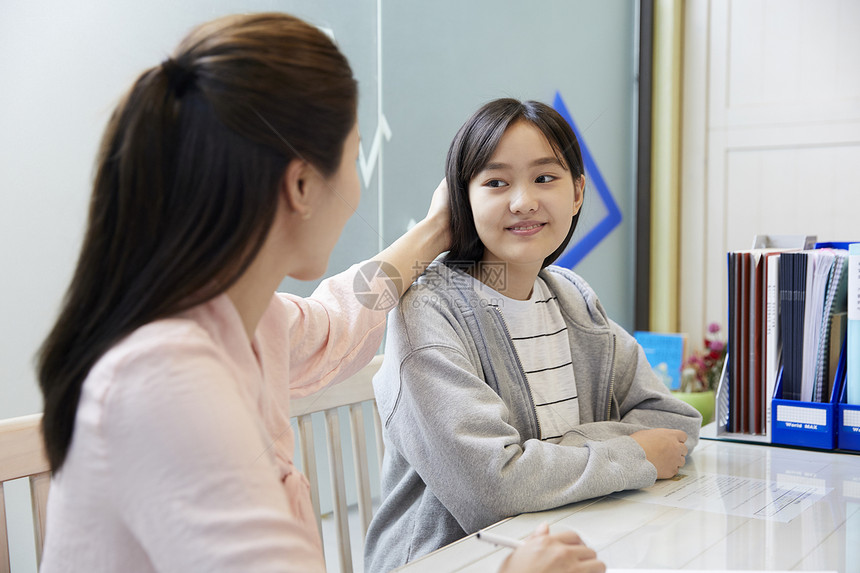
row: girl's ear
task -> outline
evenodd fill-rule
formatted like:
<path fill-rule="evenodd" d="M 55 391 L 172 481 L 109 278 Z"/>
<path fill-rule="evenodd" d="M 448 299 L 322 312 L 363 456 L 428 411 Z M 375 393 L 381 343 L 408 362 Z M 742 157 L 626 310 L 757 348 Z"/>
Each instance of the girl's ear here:
<path fill-rule="evenodd" d="M 584 199 L 585 179 L 584 173 L 574 180 L 574 216 L 578 213 L 582 205 Z"/>
<path fill-rule="evenodd" d="M 281 194 L 289 214 L 296 215 L 304 220 L 309 219 L 311 214 L 311 199 L 310 187 L 307 180 L 309 174 L 308 163 L 302 160 L 297 158 L 290 161 L 281 180 Z"/>

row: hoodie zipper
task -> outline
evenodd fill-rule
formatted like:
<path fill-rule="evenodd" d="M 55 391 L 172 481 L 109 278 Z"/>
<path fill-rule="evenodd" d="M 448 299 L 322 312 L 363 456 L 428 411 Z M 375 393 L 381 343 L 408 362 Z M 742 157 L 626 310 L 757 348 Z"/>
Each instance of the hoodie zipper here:
<path fill-rule="evenodd" d="M 531 403 L 535 421 L 537 426 L 538 434 L 537 439 L 540 440 L 542 435 L 539 418 L 534 403 L 534 399 L 522 364 L 515 345 L 513 342 L 506 320 L 502 312 L 498 307 L 494 306 L 494 309 L 498 314 L 501 320 L 506 334 L 513 350 L 517 364 L 525 379 L 525 386 Z"/>
<path fill-rule="evenodd" d="M 611 409 L 611 402 L 614 389 L 616 370 L 616 348 L 617 342 L 616 335 L 612 334 L 612 362 L 608 397 L 606 413 L 606 421 L 610 421 Z"/>

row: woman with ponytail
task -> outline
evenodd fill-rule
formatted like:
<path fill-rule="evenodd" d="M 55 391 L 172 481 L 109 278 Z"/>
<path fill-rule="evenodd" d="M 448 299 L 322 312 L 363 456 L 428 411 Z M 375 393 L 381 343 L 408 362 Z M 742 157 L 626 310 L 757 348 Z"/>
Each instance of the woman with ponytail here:
<path fill-rule="evenodd" d="M 352 290 L 357 272 L 373 267 L 400 295 L 422 269 L 416 262 L 429 261 L 448 247 L 450 235 L 446 188 L 437 188 L 427 217 L 375 258 L 328 279 L 307 299 L 275 292 L 285 276 L 306 280 L 321 277 L 343 226 L 358 204 L 360 187 L 355 166 L 359 148 L 356 118 L 357 85 L 347 60 L 319 29 L 284 13 L 225 17 L 194 29 L 167 61 L 142 73 L 110 118 L 100 149 L 86 232 L 77 266 L 57 320 L 38 356 L 38 375 L 45 402 L 43 432 L 53 473 L 42 572 L 260 571 L 324 571 L 325 565 L 306 480 L 293 466 L 294 440 L 289 421 L 290 398 L 310 394 L 353 374 L 373 357 L 384 331 L 385 309 L 365 307 Z M 529 548 L 573 546 L 544 533 Z"/>

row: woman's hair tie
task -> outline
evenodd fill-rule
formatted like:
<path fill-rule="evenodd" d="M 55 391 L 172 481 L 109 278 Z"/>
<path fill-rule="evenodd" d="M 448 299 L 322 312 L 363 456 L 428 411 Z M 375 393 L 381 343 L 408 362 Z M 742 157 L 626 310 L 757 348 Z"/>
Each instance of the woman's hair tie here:
<path fill-rule="evenodd" d="M 197 76 L 195 71 L 181 64 L 172 58 L 168 58 L 162 62 L 161 67 L 167 78 L 169 86 L 174 92 L 177 98 L 181 96 L 194 86 Z"/>

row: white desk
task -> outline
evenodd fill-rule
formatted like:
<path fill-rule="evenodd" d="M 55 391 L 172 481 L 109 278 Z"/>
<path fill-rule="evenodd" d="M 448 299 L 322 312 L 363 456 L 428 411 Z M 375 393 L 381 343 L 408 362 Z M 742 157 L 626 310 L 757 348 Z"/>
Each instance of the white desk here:
<path fill-rule="evenodd" d="M 860 571 L 860 456 L 809 451 L 758 445 L 702 440 L 682 470 L 686 480 L 709 480 L 716 474 L 774 482 L 790 488 L 795 484 L 813 492 L 806 502 L 809 506 L 789 521 L 742 516 L 745 508 L 737 506 L 726 510 L 681 509 L 655 503 L 608 496 L 538 513 L 520 515 L 493 525 L 492 530 L 498 534 L 523 539 L 543 521 L 549 522 L 552 531 L 565 527 L 575 530 L 594 549 L 609 568 L 652 569 L 836 570 L 843 573 Z M 469 536 L 398 569 L 409 573 L 494 572 L 510 550 L 493 546 Z M 728 505 L 730 494 L 716 495 Z"/>

